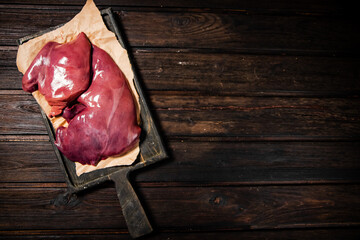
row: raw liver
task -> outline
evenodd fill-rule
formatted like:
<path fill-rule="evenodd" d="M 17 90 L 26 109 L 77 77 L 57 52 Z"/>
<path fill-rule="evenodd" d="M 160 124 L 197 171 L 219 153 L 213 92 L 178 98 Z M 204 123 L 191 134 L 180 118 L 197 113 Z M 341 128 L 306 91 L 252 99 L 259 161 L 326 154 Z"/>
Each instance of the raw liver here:
<path fill-rule="evenodd" d="M 60 127 L 56 133 L 56 144 L 59 149 L 68 159 L 82 163 L 96 165 L 101 159 L 124 152 L 132 147 L 137 143 L 140 133 L 140 128 L 137 124 L 136 111 L 133 98 L 124 75 L 109 55 L 104 51 L 94 45 L 92 59 L 92 67 L 93 73 L 92 82 L 88 90 L 81 95 L 78 99 L 78 103 L 65 109 L 63 116 L 68 120 L 69 124 L 68 128 Z"/>
<path fill-rule="evenodd" d="M 63 109 L 74 100 L 89 87 L 90 82 L 91 44 L 84 33 L 80 33 L 75 40 L 65 44 L 61 44 L 54 42 L 47 43 L 37 55 L 24 75 L 22 81 L 23 91 L 32 92 L 38 89 L 52 107 L 48 117 L 55 116 L 61 114 Z"/>
<path fill-rule="evenodd" d="M 32 92 L 38 89 L 52 107 L 48 117 L 61 115 L 69 122 L 68 127 L 59 127 L 56 132 L 56 144 L 59 149 L 68 159 L 85 164 L 96 165 L 99 161 L 108 157 L 121 154 L 132 148 L 139 138 L 141 130 L 137 123 L 136 112 L 132 94 L 127 84 L 126 78 L 114 61 L 105 51 L 91 44 L 84 33 L 80 33 L 76 39 L 66 44 L 50 42 L 45 45 L 35 58 L 23 77 L 23 90 Z"/>

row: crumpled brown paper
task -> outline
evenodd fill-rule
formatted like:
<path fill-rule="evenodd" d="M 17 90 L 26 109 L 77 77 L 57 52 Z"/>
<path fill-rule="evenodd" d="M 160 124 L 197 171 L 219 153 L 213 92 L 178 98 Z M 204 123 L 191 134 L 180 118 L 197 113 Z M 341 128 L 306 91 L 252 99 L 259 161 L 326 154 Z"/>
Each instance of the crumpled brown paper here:
<path fill-rule="evenodd" d="M 126 49 L 122 48 L 117 39 L 114 33 L 108 30 L 104 23 L 100 12 L 92 0 L 88 0 L 81 11 L 70 21 L 63 26 L 53 31 L 46 33 L 23 44 L 19 47 L 17 55 L 17 64 L 19 71 L 24 74 L 37 54 L 47 42 L 52 41 L 60 43 L 65 43 L 75 39 L 79 33 L 84 32 L 92 43 L 106 51 L 110 55 L 120 68 L 128 80 L 129 84 L 137 103 L 137 109 L 140 109 L 139 101 L 139 97 L 136 91 L 133 81 L 134 76 Z M 138 144 L 132 150 L 121 156 L 113 156 L 99 162 L 98 166 L 85 165 L 76 162 L 76 172 L 78 176 L 84 173 L 103 168 L 125 165 L 131 165 L 136 159 L 140 150 Z M 48 114 L 50 109 L 49 105 L 43 96 L 37 90 L 32 94 L 44 111 Z M 61 126 L 67 126 L 66 120 L 61 117 L 55 117 L 50 119 L 55 129 Z M 137 110 L 139 120 L 139 112 Z"/>

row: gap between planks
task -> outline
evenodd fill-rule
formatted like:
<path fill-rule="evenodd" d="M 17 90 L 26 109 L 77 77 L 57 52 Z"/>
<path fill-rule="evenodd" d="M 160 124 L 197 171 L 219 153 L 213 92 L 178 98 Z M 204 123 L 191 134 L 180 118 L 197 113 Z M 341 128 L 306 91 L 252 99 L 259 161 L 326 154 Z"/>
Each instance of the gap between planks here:
<path fill-rule="evenodd" d="M 257 226 L 252 226 L 250 229 L 246 227 L 220 228 L 219 229 L 210 231 L 211 232 L 217 232 L 254 231 L 272 231 L 295 230 L 301 230 L 328 229 L 332 228 L 341 229 L 346 229 L 359 228 L 360 224 L 359 222 L 346 222 L 344 223 L 340 222 L 338 223 L 316 223 L 284 224 L 280 224 L 275 227 Z M 25 229 L 20 231 L 15 229 L 14 230 L 8 229 L 4 231 L 0 231 L 0 236 L 21 236 L 28 235 L 22 233 L 28 232 L 33 236 L 40 235 L 38 234 L 44 235 L 48 232 L 56 231 L 57 233 L 69 235 L 71 234 L 78 235 L 85 233 L 80 232 L 84 230 L 74 229 L 67 229 L 63 231 L 71 233 L 62 233 L 61 229 L 39 230 L 38 229 L 32 230 Z M 169 233 L 187 233 L 185 232 L 198 233 L 209 232 L 209 228 L 196 227 L 198 228 L 179 227 L 175 228 L 169 227 L 167 228 L 162 228 L 160 232 Z M 124 234 L 128 233 L 126 229 L 119 229 L 115 230 L 114 234 Z M 102 234 L 111 234 L 110 229 L 97 229 L 105 233 Z M 91 232 L 97 230 L 96 228 L 91 231 L 85 230 L 87 235 L 94 234 Z M 75 234 L 71 231 L 77 232 Z M 34 231 L 37 233 L 32 233 Z"/>
<path fill-rule="evenodd" d="M 135 46 L 129 46 L 129 51 L 136 53 L 201 53 L 224 54 L 231 54 L 254 55 L 263 55 L 296 56 L 326 57 L 340 57 L 359 58 L 359 54 L 355 51 L 347 52 L 349 51 L 341 51 L 319 50 L 297 49 L 287 49 L 283 48 L 279 49 L 275 48 L 241 48 L 233 49 L 211 48 L 192 48 L 176 47 L 148 46 L 150 47 L 142 46 Z M 0 45 L 0 51 L 17 51 L 19 46 L 11 45 Z"/>
<path fill-rule="evenodd" d="M 192 90 L 168 90 L 151 90 L 147 91 L 147 95 L 151 96 L 154 95 L 168 96 L 166 95 L 175 96 L 199 96 L 230 97 L 260 97 L 267 98 L 271 97 L 288 98 L 353 98 L 357 99 L 360 95 L 360 91 L 327 91 L 323 92 L 301 91 L 256 91 L 238 92 L 234 93 L 227 91 L 222 91 L 221 95 L 217 94 L 213 94 L 200 91 Z M 0 89 L 0 95 L 30 95 L 30 94 L 19 89 Z M 173 110 L 172 108 L 166 108 L 166 110 Z"/>
<path fill-rule="evenodd" d="M 124 234 L 128 235 L 127 229 L 102 229 L 93 228 L 89 229 L 31 229 L 13 230 L 9 229 L 0 231 L 0 236 L 39 236 L 43 235 L 47 236 L 52 235 L 115 235 L 119 235 Z M 165 233 L 185 233 L 190 232 L 194 234 L 199 233 L 207 233 L 236 232 L 240 231 L 235 229 L 219 230 L 207 230 L 193 229 L 180 231 L 177 229 L 168 228 L 166 229 L 161 229 L 161 231 L 157 231 L 158 234 Z M 354 227 L 358 227 L 357 223 L 350 226 L 335 226 L 323 227 L 314 227 L 296 228 L 294 229 L 288 228 L 287 231 L 306 230 L 310 231 L 315 230 L 338 230 L 342 229 L 351 231 Z M 285 231 L 283 229 L 272 228 L 274 229 L 256 229 L 246 230 L 242 229 L 241 232 L 266 232 L 270 231 L 275 232 Z"/>
<path fill-rule="evenodd" d="M 204 47 L 192 48 L 186 48 L 180 47 L 178 48 L 174 46 L 170 47 L 154 46 L 148 46 L 150 47 L 134 45 L 128 47 L 128 51 L 133 51 L 136 53 L 152 53 L 156 52 L 161 53 L 201 53 L 224 54 L 232 54 L 255 55 L 261 55 L 284 56 L 300 56 L 323 57 L 338 57 L 359 58 L 359 51 L 355 50 L 354 51 L 336 50 L 316 50 L 300 49 L 280 48 L 282 49 L 274 48 L 238 48 L 234 49 L 218 48 L 208 48 Z M 17 51 L 18 47 L 17 45 L 0 45 L 0 51 Z"/>
<path fill-rule="evenodd" d="M 356 137 L 348 137 L 326 136 L 228 136 L 230 137 L 222 136 L 169 136 L 165 139 L 169 141 L 192 142 L 349 142 L 360 141 L 360 136 Z M 47 134 L 31 135 L 0 135 L 0 142 L 34 142 L 32 141 L 46 142 L 50 141 Z"/>
<path fill-rule="evenodd" d="M 312 181 L 308 180 L 303 181 L 296 180 L 298 181 L 267 181 L 245 182 L 133 182 L 134 187 L 139 188 L 189 188 L 200 187 L 204 188 L 223 187 L 243 187 L 264 186 L 268 187 L 279 186 L 306 186 L 310 185 L 314 186 L 327 185 L 358 185 L 360 181 L 348 180 L 316 180 Z M 0 182 L 0 189 L 64 189 L 68 188 L 65 182 L 22 182 Z M 109 182 L 106 182 L 99 185 L 91 188 L 114 188 L 113 184 Z"/>
<path fill-rule="evenodd" d="M 243 6 L 233 7 L 227 6 L 223 7 L 218 4 L 215 6 L 210 7 L 206 6 L 172 6 L 156 5 L 146 6 L 144 5 L 132 6 L 128 4 L 117 4 L 114 2 L 107 4 L 103 4 L 95 2 L 99 10 L 110 7 L 115 11 L 125 11 L 132 12 L 130 11 L 145 12 L 193 12 L 216 13 L 230 13 L 235 14 L 258 15 L 274 15 L 299 16 L 333 17 L 339 17 L 344 16 L 345 12 L 343 9 L 329 10 L 301 9 L 303 10 L 295 9 L 279 9 L 262 7 L 249 7 Z M 0 3 L 0 9 L 23 9 L 46 10 L 71 11 L 78 12 L 83 6 L 83 4 L 35 4 L 17 3 L 11 2 L 13 3 Z"/>

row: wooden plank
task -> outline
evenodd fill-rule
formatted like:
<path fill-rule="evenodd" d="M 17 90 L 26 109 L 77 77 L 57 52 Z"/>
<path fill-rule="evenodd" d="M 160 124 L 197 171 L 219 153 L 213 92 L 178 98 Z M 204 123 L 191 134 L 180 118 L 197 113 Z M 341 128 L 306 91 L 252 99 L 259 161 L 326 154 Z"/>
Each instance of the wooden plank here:
<path fill-rule="evenodd" d="M 358 122 L 359 116 L 358 107 L 360 102 L 356 99 L 340 99 L 292 98 L 257 98 L 202 96 L 179 96 L 158 95 L 152 97 L 151 101 L 154 105 L 162 127 L 165 133 L 170 136 L 176 135 L 223 136 L 249 136 L 253 135 L 270 136 L 280 135 L 289 136 L 336 136 L 357 137 L 360 130 Z"/>
<path fill-rule="evenodd" d="M 44 30 L 52 26 L 56 26 L 64 23 L 72 19 L 76 15 L 77 11 L 75 10 L 61 11 L 57 10 L 36 10 L 30 9 L 26 10 L 12 9 L 2 9 L 0 17 L 0 31 L 3 31 L 0 34 L 0 45 L 17 45 L 17 40 L 22 37 Z"/>
<path fill-rule="evenodd" d="M 0 135 L 0 142 L 22 142 L 24 141 L 29 142 L 39 142 L 49 141 L 49 136 L 47 135 Z"/>
<path fill-rule="evenodd" d="M 345 138 L 352 139 L 357 139 L 360 133 L 359 110 L 360 99 L 342 98 L 282 98 L 270 97 L 264 98 L 242 97 L 206 96 L 166 95 L 151 95 L 150 101 L 153 105 L 153 111 L 158 120 L 163 133 L 168 137 L 175 136 L 236 137 L 290 137 L 298 138 L 309 137 L 327 139 Z M 0 94 L 0 130 L 1 134 L 47 134 L 37 104 L 31 95 Z"/>
<path fill-rule="evenodd" d="M 263 142 L 241 143 L 229 142 L 187 142 L 181 141 L 171 141 L 169 144 L 169 150 L 171 159 L 151 168 L 147 168 L 137 174 L 135 178 L 137 182 L 161 181 L 168 182 L 170 181 L 179 182 L 211 184 L 217 183 L 238 184 L 273 184 L 311 182 L 331 182 L 352 181 L 359 180 L 360 163 L 358 161 L 359 151 L 357 142 L 338 143 L 288 142 L 275 143 Z"/>
<path fill-rule="evenodd" d="M 291 16 L 283 15 L 279 16 L 265 15 L 247 15 L 240 12 L 230 13 L 195 12 L 150 12 L 122 11 L 119 15 L 127 37 L 131 46 L 154 47 L 182 47 L 241 50 L 246 49 L 260 49 L 287 52 L 323 52 L 335 54 L 343 52 L 353 55 L 358 53 L 357 43 L 360 39 L 360 34 L 357 30 L 357 26 L 351 18 L 308 16 Z M 47 9 L 4 9 L 0 17 L 0 45 L 14 45 L 19 38 L 70 20 L 77 11 L 69 10 L 63 11 Z"/>
<path fill-rule="evenodd" d="M 171 185 L 177 184 L 196 185 L 206 184 L 210 185 L 225 184 L 237 185 L 244 184 L 253 184 L 326 183 L 360 181 L 360 164 L 358 160 L 360 153 L 360 142 L 258 142 L 196 142 L 176 140 L 168 141 L 168 151 L 172 158 L 133 174 L 134 180 L 138 183 L 161 183 Z M 9 182 L 18 183 L 30 182 L 43 183 L 51 182 L 63 183 L 64 179 L 50 142 L 0 142 L 0 154 L 1 182 L 5 183 Z"/>
<path fill-rule="evenodd" d="M 147 90 L 200 92 L 204 94 L 221 95 L 291 96 L 333 96 L 356 95 L 360 94 L 360 83 L 359 78 L 360 60 L 351 58 L 318 57 L 298 56 L 279 56 L 209 53 L 199 53 L 195 52 L 179 53 L 163 50 L 155 50 L 145 51 L 141 49 L 135 49 L 133 53 L 137 67 Z M 22 89 L 21 83 L 22 75 L 17 69 L 15 63 L 16 51 L 0 51 L 2 58 L 0 62 L 0 89 Z"/>
<path fill-rule="evenodd" d="M 63 174 L 50 142 L 0 142 L 0 155 L 1 181 L 4 182 L 65 182 L 65 178 Z"/>
<path fill-rule="evenodd" d="M 223 230 L 272 229 L 315 227 L 359 226 L 360 222 L 359 194 L 360 187 L 356 185 L 313 185 L 311 186 L 274 186 L 229 188 L 225 187 L 199 188 L 140 188 L 139 193 L 144 203 L 146 203 L 149 214 L 159 229 L 198 230 L 208 231 Z M 93 189 L 85 194 L 71 199 L 67 205 L 61 206 L 52 205 L 52 200 L 64 189 L 26 189 L 16 188 L 0 189 L 0 228 L 5 229 L 19 230 L 24 229 L 68 229 L 95 228 L 104 229 L 108 228 L 125 229 L 126 227 L 114 189 L 110 188 Z"/>
<path fill-rule="evenodd" d="M 17 68 L 14 67 L 0 66 L 0 77 L 1 81 L 0 85 L 0 89 L 7 89 L 11 90 L 18 89 L 22 89 L 22 80 L 23 74 L 18 71 Z M 15 64 L 14 61 L 14 59 L 12 59 L 10 63 Z"/>
<path fill-rule="evenodd" d="M 276 230 L 246 231 L 228 231 L 206 232 L 158 232 L 146 238 L 155 240 L 166 239 L 192 240 L 203 239 L 216 240 L 220 239 L 227 240 L 240 239 L 267 240 L 290 239 L 300 239 L 299 236 L 304 240 L 311 240 L 315 239 L 320 240 L 344 239 L 351 240 L 358 240 L 360 233 L 360 229 L 356 228 L 328 228 L 326 229 Z M 36 230 L 14 231 L 6 231 L 0 232 L 0 239 L 2 234 L 7 239 L 87 239 L 95 239 L 104 240 L 117 239 L 121 240 L 126 239 L 131 239 L 128 233 L 118 230 L 107 230 L 86 229 L 82 230 Z"/>
<path fill-rule="evenodd" d="M 209 8 L 222 9 L 263 10 L 272 11 L 295 12 L 300 12 L 331 13 L 336 13 L 341 12 L 350 7 L 335 0 L 328 1 L 318 0 L 296 0 L 289 2 L 290 1 L 280 0 L 272 1 L 271 4 L 265 0 L 249 1 L 245 1 L 223 0 L 220 5 L 219 2 L 215 0 L 208 0 L 192 1 L 188 0 L 182 1 L 169 0 L 165 1 L 155 0 L 140 1 L 118 0 L 97 0 L 95 3 L 99 6 L 124 7 L 128 6 L 135 7 L 147 7 L 176 8 Z M 31 3 L 31 7 L 35 8 L 39 5 L 56 5 L 60 4 L 78 6 L 82 6 L 85 1 L 78 0 L 74 1 L 66 0 L 57 1 L 51 0 L 40 0 L 35 3 Z M 11 4 L 12 8 L 17 6 L 13 4 L 29 4 L 28 0 L 18 0 L 14 1 L 8 0 L 2 0 L 1 4 Z"/>
<path fill-rule="evenodd" d="M 16 68 L 16 58 L 18 46 L 0 46 L 0 66 L 10 66 L 14 68 Z"/>
<path fill-rule="evenodd" d="M 356 92 L 360 90 L 359 75 L 357 70 L 360 66 L 359 59 L 324 57 L 289 56 L 247 55 L 243 54 L 203 53 L 190 52 L 181 53 L 151 50 L 146 52 L 140 49 L 134 51 L 135 61 L 146 86 L 148 90 L 175 90 L 198 91 L 203 93 L 221 95 L 225 94 L 242 95 L 250 94 L 269 95 L 332 95 Z"/>
<path fill-rule="evenodd" d="M 45 126 L 42 119 L 39 107 L 32 95 L 29 94 L 25 95 L 0 95 L 0 107 L 3 111 L 0 115 L 0 130 L 1 134 L 47 134 Z"/>
<path fill-rule="evenodd" d="M 279 16 L 257 15 L 246 15 L 235 13 L 228 13 L 224 14 L 216 13 L 167 13 L 163 12 L 159 13 L 152 12 L 139 14 L 136 12 L 121 12 L 120 17 L 130 44 L 134 46 L 190 47 L 195 48 L 256 49 L 281 49 L 285 52 L 290 51 L 294 49 L 304 51 L 347 51 L 354 52 L 357 48 L 356 41 L 360 38 L 360 34 L 356 33 L 356 26 L 350 19 L 340 18 L 326 18 L 307 16 Z M 152 20 L 146 21 L 147 18 Z M 157 25 L 156 29 L 152 28 Z"/>

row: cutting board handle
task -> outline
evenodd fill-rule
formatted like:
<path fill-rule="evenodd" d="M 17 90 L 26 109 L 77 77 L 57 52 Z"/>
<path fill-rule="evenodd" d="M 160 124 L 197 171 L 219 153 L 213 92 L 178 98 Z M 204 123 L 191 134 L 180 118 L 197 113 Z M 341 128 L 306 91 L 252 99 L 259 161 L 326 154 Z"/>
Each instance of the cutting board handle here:
<path fill-rule="evenodd" d="M 135 238 L 151 233 L 153 229 L 152 228 L 144 210 L 128 178 L 129 173 L 120 171 L 110 176 L 114 182 L 116 187 L 117 195 L 122 209 L 123 215 L 126 221 L 128 228 L 131 237 Z"/>

